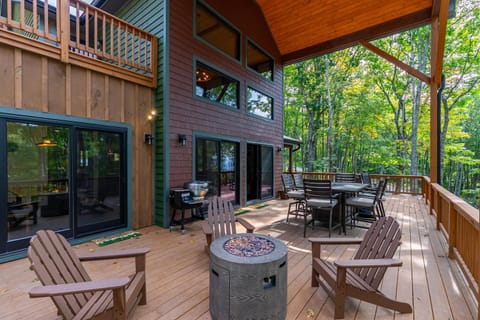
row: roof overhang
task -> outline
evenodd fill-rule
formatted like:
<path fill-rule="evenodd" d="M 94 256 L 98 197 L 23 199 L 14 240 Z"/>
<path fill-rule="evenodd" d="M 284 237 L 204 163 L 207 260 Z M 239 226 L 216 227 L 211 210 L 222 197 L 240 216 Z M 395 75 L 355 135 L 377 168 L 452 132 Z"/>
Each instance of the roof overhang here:
<path fill-rule="evenodd" d="M 433 17 L 438 16 L 440 0 L 393 0 L 385 1 L 363 0 L 305 0 L 301 1 L 281 0 L 256 0 L 264 15 L 281 55 L 282 64 L 289 64 L 352 46 L 363 40 L 368 41 L 410 29 L 431 22 Z M 450 0 L 450 15 L 454 12 L 455 0 Z"/>

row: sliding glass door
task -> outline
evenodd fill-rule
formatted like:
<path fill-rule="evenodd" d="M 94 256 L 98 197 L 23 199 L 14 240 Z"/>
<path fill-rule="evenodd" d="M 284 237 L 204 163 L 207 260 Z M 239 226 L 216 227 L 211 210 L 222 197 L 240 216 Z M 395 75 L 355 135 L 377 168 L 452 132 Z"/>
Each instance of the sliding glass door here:
<path fill-rule="evenodd" d="M 28 120 L 21 118 L 0 118 L 0 254 L 26 248 L 31 237 L 38 229 L 52 229 L 72 238 L 127 226 L 126 138 L 126 129 L 116 127 L 108 128 L 68 123 Z"/>
<path fill-rule="evenodd" d="M 273 197 L 273 147 L 264 145 L 248 143 L 247 146 L 247 201 L 265 199 Z"/>
<path fill-rule="evenodd" d="M 201 138 L 197 138 L 196 143 L 196 149 L 195 162 L 196 166 L 195 177 L 198 180 L 207 181 L 209 184 L 209 195 L 216 195 L 230 201 L 234 204 L 239 204 L 239 191 L 238 187 L 239 175 L 239 143 L 230 141 Z"/>

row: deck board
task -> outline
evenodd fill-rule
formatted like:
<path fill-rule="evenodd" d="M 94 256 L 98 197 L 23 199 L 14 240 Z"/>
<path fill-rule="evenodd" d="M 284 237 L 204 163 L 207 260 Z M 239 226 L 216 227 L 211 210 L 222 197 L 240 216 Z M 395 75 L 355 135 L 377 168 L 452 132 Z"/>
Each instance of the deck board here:
<path fill-rule="evenodd" d="M 408 320 L 413 319 L 476 319 L 477 308 L 474 296 L 463 279 L 455 262 L 447 257 L 447 244 L 442 234 L 435 229 L 435 219 L 430 216 L 422 198 L 402 195 L 389 195 L 385 204 L 387 214 L 394 216 L 400 223 L 402 230 L 402 244 L 395 256 L 403 261 L 403 267 L 389 269 L 381 285 L 382 291 L 389 296 L 411 303 L 414 309 L 413 314 L 400 314 L 371 304 L 348 298 L 346 304 L 345 319 L 365 320 L 374 319 Z M 138 307 L 135 313 L 135 319 L 181 319 L 185 320 L 196 319 L 209 320 L 209 260 L 204 251 L 205 239 L 199 222 L 187 225 L 187 233 L 183 235 L 177 230 L 172 231 L 154 226 L 139 230 L 143 235 L 138 238 L 130 239 L 99 248 L 92 242 L 76 245 L 75 250 L 82 252 L 141 247 L 150 247 L 151 251 L 147 256 L 147 305 Z M 285 242 L 288 247 L 288 268 L 287 319 L 332 319 L 334 311 L 334 304 L 331 298 L 331 289 L 310 287 L 311 266 L 310 243 L 303 236 L 303 220 L 292 218 L 289 224 L 285 222 L 288 200 L 275 200 L 268 202 L 269 206 L 261 209 L 252 209 L 242 216 L 256 226 L 256 232 L 273 236 Z M 28 291 L 39 283 L 34 273 L 30 271 L 27 258 L 0 265 L 0 319 L 56 319 L 56 311 L 50 299 L 28 299 Z M 124 275 L 133 271 L 133 262 L 125 260 L 86 263 L 87 270 L 93 279 Z M 356 252 L 356 246 L 322 246 L 322 257 L 331 260 L 350 258 Z M 308 229 L 307 236 L 327 236 L 328 230 L 317 225 L 314 230 Z M 361 236 L 366 230 L 357 228 L 347 228 L 347 236 Z M 332 236 L 343 237 L 335 231 Z M 245 231 L 239 226 L 239 232 Z"/>

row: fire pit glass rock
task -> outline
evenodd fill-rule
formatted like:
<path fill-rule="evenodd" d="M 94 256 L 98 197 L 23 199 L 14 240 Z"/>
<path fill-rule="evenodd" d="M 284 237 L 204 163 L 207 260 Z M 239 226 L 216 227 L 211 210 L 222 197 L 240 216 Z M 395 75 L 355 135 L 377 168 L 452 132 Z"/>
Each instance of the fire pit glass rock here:
<path fill-rule="evenodd" d="M 255 236 L 238 236 L 240 237 L 235 237 L 225 242 L 224 246 L 224 250 L 233 255 L 237 256 L 252 257 L 256 257 L 265 255 L 270 253 L 274 250 L 275 246 L 273 242 L 268 239 Z"/>

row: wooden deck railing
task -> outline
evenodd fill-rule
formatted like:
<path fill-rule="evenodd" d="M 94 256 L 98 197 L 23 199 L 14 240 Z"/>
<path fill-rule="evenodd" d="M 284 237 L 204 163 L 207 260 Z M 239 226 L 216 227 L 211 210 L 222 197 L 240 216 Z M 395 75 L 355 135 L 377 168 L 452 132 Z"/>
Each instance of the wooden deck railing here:
<path fill-rule="evenodd" d="M 437 229 L 443 232 L 448 241 L 448 254 L 449 258 L 457 260 L 470 286 L 475 293 L 480 303 L 480 296 L 479 288 L 480 280 L 480 210 L 475 208 L 462 199 L 452 193 L 434 182 L 431 186 L 430 203 L 431 213 L 436 216 L 437 225 Z M 479 320 L 480 318 L 480 309 L 479 311 Z"/>
<path fill-rule="evenodd" d="M 385 175 L 381 174 L 370 174 L 371 181 L 375 182 L 382 178 L 388 178 L 387 191 L 393 193 L 417 194 L 423 196 L 427 205 L 430 207 L 430 213 L 436 216 L 437 229 L 441 230 L 448 242 L 448 254 L 449 258 L 457 260 L 460 267 L 472 290 L 477 298 L 478 305 L 480 305 L 480 209 L 477 209 L 465 201 L 444 188 L 438 184 L 432 183 L 428 177 L 420 176 Z M 304 178 L 323 179 L 334 180 L 335 173 L 302 172 Z M 480 309 L 479 307 L 478 318 L 480 320 Z"/>
<path fill-rule="evenodd" d="M 423 195 L 425 189 L 423 176 L 414 176 L 378 174 L 370 174 L 370 179 L 373 184 L 377 183 L 381 179 L 387 179 L 387 184 L 386 191 L 391 193 L 395 193 L 414 194 Z M 315 172 L 301 172 L 305 178 L 320 179 L 325 179 L 333 181 L 335 178 L 335 173 Z"/>
<path fill-rule="evenodd" d="M 115 73 L 130 80 L 152 87 L 156 87 L 156 80 L 157 38 L 151 34 L 140 29 L 106 12 L 78 0 L 56 0 L 54 5 L 46 5 L 40 0 L 6 0 L 6 12 L 0 15 L 0 33 L 5 32 L 15 35 L 29 38 L 31 48 L 23 47 L 25 49 L 35 51 L 35 42 L 40 42 L 54 47 L 54 49 L 49 48 L 45 50 L 50 53 L 50 57 L 58 57 L 62 62 L 75 64 L 101 72 Z M 7 43 L 15 44 L 13 39 L 7 37 Z M 24 38 L 21 42 L 26 43 Z"/>

